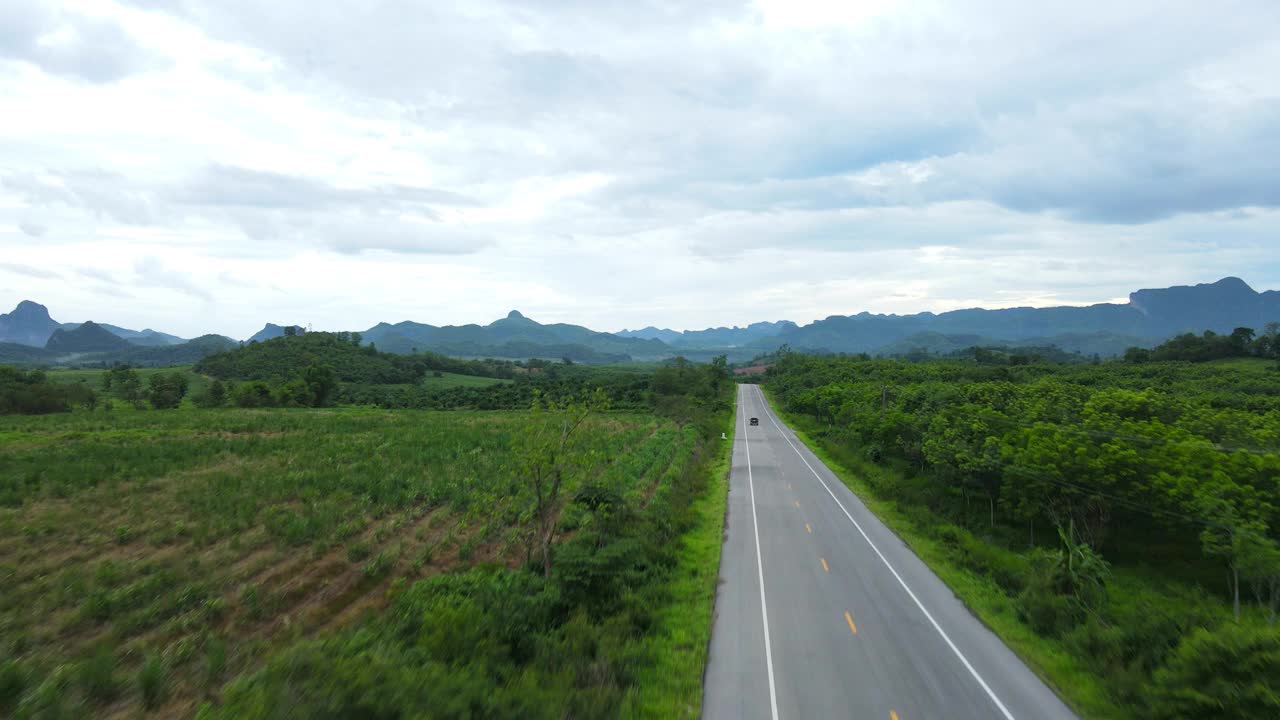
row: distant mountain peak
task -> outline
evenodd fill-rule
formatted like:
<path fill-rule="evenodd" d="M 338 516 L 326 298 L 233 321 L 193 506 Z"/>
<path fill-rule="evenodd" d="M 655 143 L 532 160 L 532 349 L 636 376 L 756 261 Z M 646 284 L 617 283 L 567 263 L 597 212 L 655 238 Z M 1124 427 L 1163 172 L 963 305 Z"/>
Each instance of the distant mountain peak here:
<path fill-rule="evenodd" d="M 49 315 L 47 307 L 41 304 L 28 300 L 22 300 L 17 305 L 11 315 L 26 315 L 36 313 L 47 318 Z"/>
<path fill-rule="evenodd" d="M 506 315 L 507 319 L 526 319 L 524 315 L 517 310 L 512 310 Z"/>
<path fill-rule="evenodd" d="M 0 315 L 0 342 L 14 342 L 35 347 L 42 347 L 54 331 L 59 328 L 59 324 L 51 319 L 47 307 L 29 300 L 20 301 L 11 313 Z"/>

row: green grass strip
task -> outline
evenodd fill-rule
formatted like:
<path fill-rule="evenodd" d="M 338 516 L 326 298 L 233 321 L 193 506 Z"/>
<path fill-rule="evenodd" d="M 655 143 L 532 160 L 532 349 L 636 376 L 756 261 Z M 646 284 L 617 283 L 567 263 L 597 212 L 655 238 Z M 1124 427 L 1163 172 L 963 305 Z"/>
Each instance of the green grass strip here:
<path fill-rule="evenodd" d="M 704 676 L 719 569 L 736 414 L 728 414 L 723 427 L 730 440 L 715 439 L 709 442 L 722 444 L 713 461 L 706 464 L 704 471 L 709 474 L 706 490 L 694 504 L 697 522 L 681 539 L 678 564 L 668 581 L 667 591 L 670 602 L 656 613 L 657 622 L 649 647 L 656 662 L 640 672 L 635 685 L 624 701 L 621 718 L 700 718 Z"/>

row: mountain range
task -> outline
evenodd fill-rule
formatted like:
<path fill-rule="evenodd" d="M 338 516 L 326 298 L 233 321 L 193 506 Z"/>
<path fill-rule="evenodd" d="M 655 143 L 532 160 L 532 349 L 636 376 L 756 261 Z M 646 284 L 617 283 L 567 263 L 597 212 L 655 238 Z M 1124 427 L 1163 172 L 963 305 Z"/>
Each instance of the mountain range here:
<path fill-rule="evenodd" d="M 131 364 L 156 366 L 192 363 L 209 354 L 238 346 L 237 341 L 218 335 L 206 335 L 190 340 L 150 329 L 138 331 L 109 324 L 90 321 L 79 323 L 60 323 L 51 318 L 46 306 L 24 299 L 9 313 L 0 315 L 0 362 L 27 365 L 45 365 L 73 363 L 99 363 L 126 362 Z"/>
<path fill-rule="evenodd" d="M 566 323 L 541 324 L 515 311 L 487 325 L 438 326 L 411 321 L 378 324 L 361 333 L 363 342 L 397 354 L 424 350 L 461 357 L 547 358 L 599 363 L 659 360 L 679 355 L 702 360 L 724 352 L 735 362 L 787 345 L 796 351 L 866 353 L 892 355 L 923 351 L 941 353 L 974 346 L 1055 347 L 1080 354 L 1114 356 L 1133 346 L 1150 347 L 1178 333 L 1211 330 L 1224 334 L 1241 325 L 1258 329 L 1280 318 L 1280 291 L 1257 292 L 1240 278 L 1228 277 L 1213 283 L 1134 291 L 1126 303 L 1038 308 L 966 309 L 941 313 L 833 315 L 803 326 L 786 320 L 685 331 L 648 327 L 609 334 Z M 177 357 L 184 363 L 237 344 L 229 338 L 212 334 L 190 340 L 149 329 L 137 331 L 103 323 L 59 323 L 52 319 L 44 306 L 24 299 L 11 313 L 0 315 L 0 362 L 45 363 L 124 360 L 146 364 L 162 364 Z M 288 325 L 267 324 L 247 341 L 260 341 L 284 335 Z"/>

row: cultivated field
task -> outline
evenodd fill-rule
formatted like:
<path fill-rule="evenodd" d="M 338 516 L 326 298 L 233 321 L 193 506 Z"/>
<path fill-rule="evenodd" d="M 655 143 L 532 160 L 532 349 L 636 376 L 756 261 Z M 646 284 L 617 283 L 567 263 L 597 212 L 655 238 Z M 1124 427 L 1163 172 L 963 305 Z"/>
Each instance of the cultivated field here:
<path fill-rule="evenodd" d="M 296 639 L 326 633 L 383 606 L 391 584 L 481 562 L 517 565 L 526 562 L 534 505 L 511 450 L 532 422 L 527 412 L 496 413 L 339 410 L 194 410 L 0 418 L 0 647 L 0 716 L 19 707 L 132 718 L 145 706 L 159 717 L 188 716 L 203 699 L 216 698 L 225 680 L 259 665 L 271 650 Z M 662 484 L 686 467 L 695 441 L 691 432 L 647 415 L 603 415 L 588 420 L 580 452 L 593 459 L 568 479 L 571 488 L 589 476 L 642 508 Z M 568 536 L 585 517 L 579 505 L 568 505 L 559 522 Z"/>

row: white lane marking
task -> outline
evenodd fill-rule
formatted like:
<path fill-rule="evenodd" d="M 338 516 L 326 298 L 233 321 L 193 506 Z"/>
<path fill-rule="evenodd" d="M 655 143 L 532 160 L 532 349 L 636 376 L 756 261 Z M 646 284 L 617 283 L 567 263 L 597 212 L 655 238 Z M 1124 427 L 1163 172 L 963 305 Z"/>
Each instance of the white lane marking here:
<path fill-rule="evenodd" d="M 885 566 L 891 573 L 972 676 L 979 684 L 1007 720 L 1015 720 L 1013 716 L 955 644 L 877 547 L 860 525 L 852 516 L 828 485 L 807 461 L 803 455 L 786 434 L 775 418 L 772 409 L 764 399 L 762 392 L 757 385 L 756 390 L 765 406 L 767 415 L 784 439 L 821 484 L 866 541 Z"/>
<path fill-rule="evenodd" d="M 762 558 L 758 527 L 758 523 L 751 466 L 749 442 L 747 435 L 746 413 L 745 404 L 739 403 L 743 411 L 743 437 L 746 451 L 747 465 L 753 522 L 753 526 L 756 548 L 764 638 L 772 720 L 778 720 L 778 714 L 767 610 Z M 743 396 L 750 395 L 744 389 Z"/>

